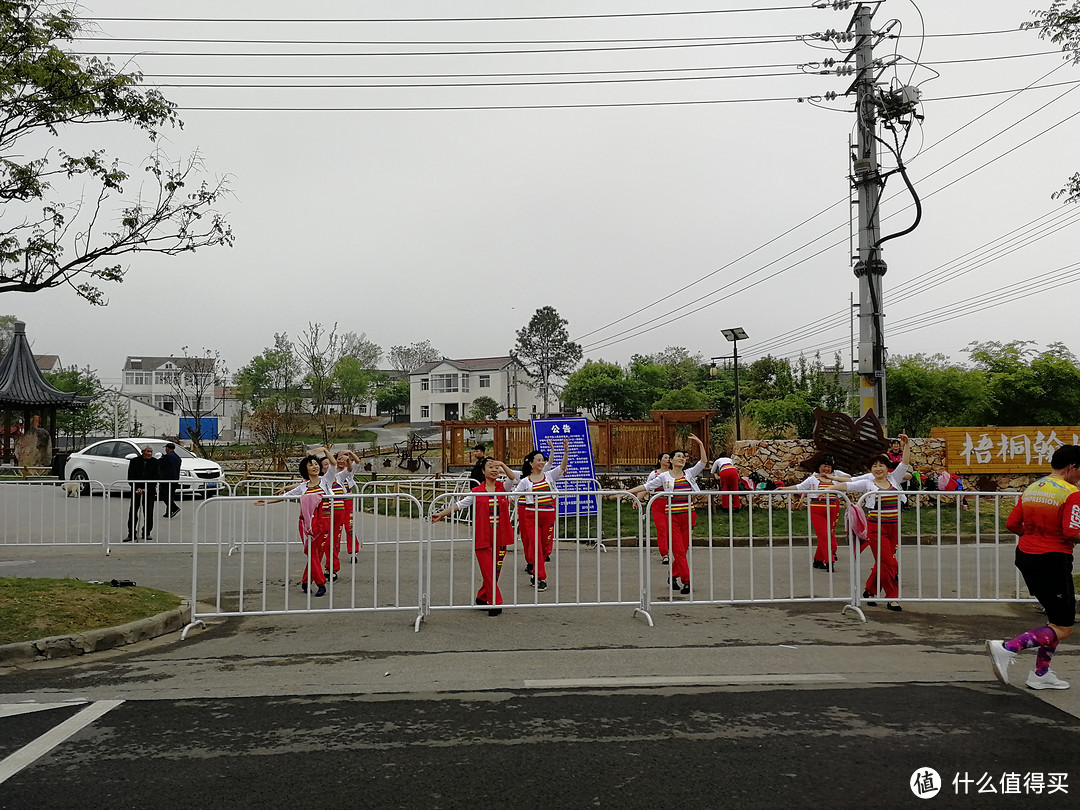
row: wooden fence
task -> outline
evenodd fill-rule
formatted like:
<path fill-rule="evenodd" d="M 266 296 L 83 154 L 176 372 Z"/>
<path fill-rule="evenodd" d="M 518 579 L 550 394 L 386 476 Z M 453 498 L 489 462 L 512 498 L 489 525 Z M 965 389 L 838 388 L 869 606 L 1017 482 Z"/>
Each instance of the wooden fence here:
<path fill-rule="evenodd" d="M 709 446 L 709 422 L 715 411 L 656 411 L 651 421 L 591 421 L 589 427 L 595 470 L 607 472 L 653 466 L 658 454 L 686 444 L 678 439 L 680 433 L 695 432 Z M 472 467 L 470 448 L 481 441 L 488 447 L 488 455 L 516 467 L 533 448 L 531 426 L 529 421 L 488 420 L 484 421 L 446 421 L 438 423 L 442 429 L 442 470 L 447 471 L 454 467 Z M 473 438 L 482 431 L 483 438 Z"/>

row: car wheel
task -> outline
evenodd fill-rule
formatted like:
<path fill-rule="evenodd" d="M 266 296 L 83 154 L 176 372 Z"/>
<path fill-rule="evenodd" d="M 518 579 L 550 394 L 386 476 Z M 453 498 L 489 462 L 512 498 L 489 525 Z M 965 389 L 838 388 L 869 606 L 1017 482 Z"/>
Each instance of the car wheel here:
<path fill-rule="evenodd" d="M 79 482 L 78 491 L 78 496 L 86 496 L 90 494 L 90 487 L 87 474 L 82 470 L 74 470 L 71 475 L 71 481 Z"/>

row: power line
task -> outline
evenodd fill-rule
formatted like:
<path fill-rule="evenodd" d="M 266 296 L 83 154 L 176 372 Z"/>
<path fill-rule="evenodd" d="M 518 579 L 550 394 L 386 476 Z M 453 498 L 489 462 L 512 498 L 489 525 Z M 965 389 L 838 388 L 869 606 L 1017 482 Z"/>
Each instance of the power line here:
<path fill-rule="evenodd" d="M 98 16 L 81 18 L 87 22 L 198 22 L 221 23 L 274 23 L 297 24 L 318 23 L 325 24 L 467 22 L 556 20 L 674 17 L 797 10 L 809 10 L 815 8 L 811 3 L 791 6 L 752 7 L 728 9 L 690 10 L 678 11 L 567 15 L 495 16 L 489 17 L 436 17 L 414 18 L 360 18 L 346 19 L 324 18 L 320 19 L 302 18 L 180 18 L 153 17 L 114 17 Z"/>
<path fill-rule="evenodd" d="M 300 74 L 292 73 L 282 74 L 168 73 L 142 73 L 144 79 L 192 78 L 197 79 L 361 79 L 456 78 L 489 78 L 612 75 L 741 70 L 757 70 L 799 68 L 802 64 L 784 63 L 768 63 L 749 65 L 721 65 L 702 67 L 662 68 L 579 71 L 543 71 L 448 73 L 379 74 L 365 73 Z M 921 63 L 925 65 L 935 65 L 986 62 L 1051 55 L 1059 55 L 1060 51 L 1050 51 Z M 811 75 L 823 75 L 815 71 L 801 71 Z"/>

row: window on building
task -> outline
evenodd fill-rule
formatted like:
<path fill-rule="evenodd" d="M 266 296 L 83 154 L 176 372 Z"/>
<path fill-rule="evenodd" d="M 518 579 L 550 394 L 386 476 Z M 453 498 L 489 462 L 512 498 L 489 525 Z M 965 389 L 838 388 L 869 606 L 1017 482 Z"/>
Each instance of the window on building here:
<path fill-rule="evenodd" d="M 177 383 L 179 374 L 177 371 L 170 371 L 158 371 L 154 373 L 154 380 L 155 384 L 167 384 L 169 385 Z"/>
<path fill-rule="evenodd" d="M 127 371 L 125 374 L 125 384 L 132 385 L 150 385 L 152 381 L 152 376 L 150 371 Z"/>
<path fill-rule="evenodd" d="M 490 375 L 479 375 L 479 388 L 491 388 L 491 380 Z"/>
<path fill-rule="evenodd" d="M 422 378 L 420 382 L 421 382 L 421 391 L 428 391 L 430 387 L 430 382 L 428 378 Z"/>
<path fill-rule="evenodd" d="M 469 392 L 470 388 L 470 375 L 466 374 L 461 374 L 461 392 Z"/>
<path fill-rule="evenodd" d="M 431 389 L 432 393 L 453 393 L 459 391 L 459 374 L 437 374 L 431 376 Z"/>
<path fill-rule="evenodd" d="M 420 418 L 430 418 L 430 406 L 426 405 L 420 405 Z"/>
<path fill-rule="evenodd" d="M 170 412 L 176 412 L 176 406 L 174 397 L 170 395 L 155 395 L 153 399 L 153 404 L 157 407 Z"/>

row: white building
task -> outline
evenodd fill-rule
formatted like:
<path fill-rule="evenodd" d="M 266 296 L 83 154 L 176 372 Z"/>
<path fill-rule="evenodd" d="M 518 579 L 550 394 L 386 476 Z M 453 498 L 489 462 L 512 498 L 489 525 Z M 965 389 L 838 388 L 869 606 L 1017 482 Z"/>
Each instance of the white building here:
<path fill-rule="evenodd" d="M 500 405 L 499 419 L 528 419 L 542 410 L 542 404 L 537 391 L 532 388 L 533 378 L 509 356 L 455 360 L 444 359 L 427 363 L 410 373 L 410 416 L 413 426 L 426 426 L 438 421 L 467 419 L 474 400 L 482 396 L 490 397 Z"/>
<path fill-rule="evenodd" d="M 172 415 L 170 429 L 160 431 L 166 435 L 186 435 L 181 429 L 181 420 L 198 415 L 200 420 L 205 420 L 204 434 L 207 438 L 232 437 L 234 419 L 240 403 L 228 395 L 231 389 L 226 385 L 212 358 L 128 356 L 125 362 L 120 393 L 151 406 L 157 411 Z M 213 425 L 212 435 L 206 435 L 209 425 Z"/>

